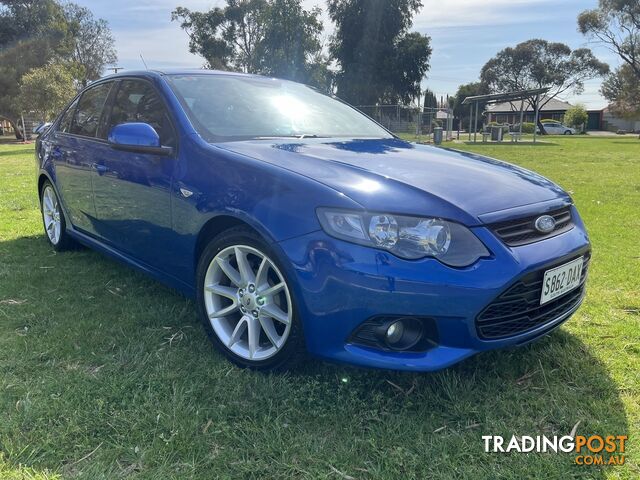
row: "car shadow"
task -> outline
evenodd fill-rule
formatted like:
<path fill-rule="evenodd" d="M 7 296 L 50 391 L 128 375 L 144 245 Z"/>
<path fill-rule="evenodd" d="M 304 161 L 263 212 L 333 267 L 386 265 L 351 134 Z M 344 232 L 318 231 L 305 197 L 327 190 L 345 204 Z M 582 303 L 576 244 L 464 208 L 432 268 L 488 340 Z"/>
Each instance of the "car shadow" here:
<path fill-rule="evenodd" d="M 53 415 L 82 419 L 90 430 L 94 404 L 123 402 L 122 415 L 146 415 L 133 403 L 127 404 L 131 388 L 145 387 L 137 396 L 150 395 L 157 403 L 149 414 L 157 423 L 156 410 L 178 411 L 186 400 L 175 392 L 188 392 L 188 405 L 221 416 L 212 399 L 231 409 L 236 403 L 268 424 L 275 419 L 261 416 L 266 405 L 278 405 L 276 418 L 295 436 L 329 438 L 340 452 L 352 447 L 384 471 L 399 462 L 408 462 L 407 471 L 446 477 L 452 461 L 458 470 L 454 477 L 529 477 L 532 472 L 548 472 L 559 479 L 584 473 L 592 478 L 605 478 L 605 468 L 574 465 L 574 453 L 506 454 L 484 452 L 482 435 L 502 435 L 508 441 L 511 435 L 569 435 L 572 430 L 581 435 L 627 435 L 628 423 L 619 388 L 604 362 L 577 336 L 563 328 L 525 347 L 484 353 L 445 370 L 433 373 L 414 373 L 361 369 L 302 356 L 290 369 L 267 374 L 235 368 L 212 349 L 198 321 L 194 302 L 129 268 L 87 249 L 53 254 L 42 235 L 0 242 L 0 294 L 3 335 L 15 335 L 15 350 L 28 365 L 15 367 L 17 372 L 30 372 L 20 380 L 33 385 L 35 398 L 53 398 L 61 393 L 44 380 L 74 374 L 60 365 L 86 365 L 88 380 L 74 380 L 79 391 L 66 394 L 89 398 L 87 404 L 73 404 L 65 411 L 48 410 L 38 414 L 36 405 L 31 407 L 48 430 Z M 122 398 L 104 388 L 113 379 L 122 379 Z M 318 447 L 315 455 L 332 456 L 332 446 Z M 14 465 L 27 460 L 18 455 L 7 459 Z M 46 434 L 62 436 L 62 445 L 67 438 L 55 428 Z M 52 460 L 43 462 L 48 468 L 59 468 Z M 240 413 L 233 413 L 236 422 L 244 421 Z M 3 405 L 16 406 L 15 398 Z M 569 322 L 580 322 L 580 313 Z M 60 370 L 46 370 L 52 363 Z M 381 460 L 388 454 L 390 465 Z M 261 445 L 258 437 L 250 445 Z M 4 431 L 3 440 L 12 441 Z"/>

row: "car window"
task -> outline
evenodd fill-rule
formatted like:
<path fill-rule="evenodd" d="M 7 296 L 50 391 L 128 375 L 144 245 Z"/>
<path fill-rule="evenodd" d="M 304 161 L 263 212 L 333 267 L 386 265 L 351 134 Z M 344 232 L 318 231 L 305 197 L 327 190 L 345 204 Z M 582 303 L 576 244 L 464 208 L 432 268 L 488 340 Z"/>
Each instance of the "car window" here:
<path fill-rule="evenodd" d="M 66 133 L 70 132 L 71 123 L 75 112 L 75 109 L 78 103 L 77 98 L 68 108 L 63 115 L 60 122 L 58 127 L 58 131 Z"/>
<path fill-rule="evenodd" d="M 149 83 L 141 80 L 123 80 L 120 85 L 112 109 L 106 132 L 108 132 L 115 126 L 123 123 L 136 122 L 146 123 L 152 126 L 159 135 L 161 146 L 175 146 L 176 141 L 175 134 L 170 121 L 168 113 L 160 97 Z"/>
<path fill-rule="evenodd" d="M 98 85 L 84 92 L 79 101 L 70 129 L 70 133 L 90 137 L 96 137 L 99 123 L 103 108 L 113 82 Z"/>

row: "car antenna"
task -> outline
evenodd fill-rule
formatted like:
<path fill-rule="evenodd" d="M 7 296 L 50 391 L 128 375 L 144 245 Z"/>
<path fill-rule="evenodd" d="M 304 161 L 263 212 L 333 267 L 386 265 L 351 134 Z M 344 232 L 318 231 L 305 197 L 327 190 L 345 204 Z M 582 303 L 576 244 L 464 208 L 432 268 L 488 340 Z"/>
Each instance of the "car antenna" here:
<path fill-rule="evenodd" d="M 146 70 L 148 70 L 148 67 L 146 63 L 142 54 L 143 53 L 140 53 L 140 57 L 144 65 Z"/>

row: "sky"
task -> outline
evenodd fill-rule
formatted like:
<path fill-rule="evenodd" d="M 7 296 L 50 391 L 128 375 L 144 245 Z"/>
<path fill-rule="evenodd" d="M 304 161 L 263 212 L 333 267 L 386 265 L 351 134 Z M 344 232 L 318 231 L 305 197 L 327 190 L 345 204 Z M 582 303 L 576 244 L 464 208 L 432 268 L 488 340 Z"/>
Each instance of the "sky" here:
<path fill-rule="evenodd" d="M 597 0 L 422 0 L 424 6 L 414 17 L 413 30 L 430 36 L 433 49 L 431 66 L 422 88 L 429 88 L 439 97 L 448 94 L 453 95 L 460 84 L 477 81 L 482 66 L 501 49 L 532 38 L 537 38 L 566 43 L 572 48 L 587 47 L 592 49 L 599 59 L 608 63 L 612 68 L 620 64 L 619 59 L 604 47 L 590 42 L 577 31 L 576 19 L 580 11 L 597 6 Z M 149 68 L 178 67 L 201 67 L 204 62 L 202 58 L 189 53 L 187 36 L 177 23 L 170 20 L 171 11 L 177 6 L 202 11 L 225 4 L 224 0 L 73 0 L 92 10 L 95 16 L 108 21 L 115 37 L 119 61 L 118 66 L 128 69 L 144 68 L 140 55 L 142 54 Z M 572 103 L 582 103 L 591 109 L 602 108 L 607 104 L 599 93 L 601 80 L 586 81 L 584 94 L 577 96 L 572 93 L 562 98 Z M 306 8 L 318 6 L 324 9 L 324 0 L 302 0 Z M 323 14 L 326 38 L 332 33 L 333 27 L 327 16 Z"/>

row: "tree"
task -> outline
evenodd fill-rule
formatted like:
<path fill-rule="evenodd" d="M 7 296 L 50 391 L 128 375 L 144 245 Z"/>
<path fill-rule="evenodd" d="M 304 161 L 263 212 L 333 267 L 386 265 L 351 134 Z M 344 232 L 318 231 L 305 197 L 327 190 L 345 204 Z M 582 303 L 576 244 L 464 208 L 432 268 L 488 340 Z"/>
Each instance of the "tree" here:
<path fill-rule="evenodd" d="M 466 84 L 460 85 L 454 98 L 454 103 L 453 110 L 454 118 L 461 122 L 461 127 L 469 126 L 469 106 L 463 105 L 463 101 L 468 97 L 488 94 L 489 90 L 487 86 L 481 82 L 474 82 Z M 478 108 L 480 113 L 484 111 L 486 103 L 479 103 Z"/>
<path fill-rule="evenodd" d="M 484 65 L 481 72 L 481 80 L 492 93 L 515 91 L 546 87 L 550 87 L 550 91 L 538 101 L 536 96 L 525 99 L 532 110 L 539 109 L 552 99 L 563 93 L 571 91 L 579 95 L 584 89 L 584 81 L 606 75 L 609 71 L 608 65 L 598 60 L 589 49 L 581 48 L 573 50 L 565 44 L 549 42 L 541 39 L 532 39 L 501 51 Z M 546 133 L 542 124 L 538 119 L 539 131 Z"/>
<path fill-rule="evenodd" d="M 22 111 L 29 112 L 35 112 L 44 120 L 51 120 L 73 98 L 77 91 L 74 76 L 76 67 L 57 63 L 53 63 L 48 65 L 32 69 L 21 78 L 17 102 Z"/>
<path fill-rule="evenodd" d="M 616 114 L 624 118 L 635 119 L 640 117 L 640 79 L 629 65 L 624 64 L 606 79 L 601 88 L 601 92 L 606 99 L 610 101 L 609 108 Z"/>
<path fill-rule="evenodd" d="M 583 104 L 578 104 L 573 106 L 566 111 L 564 117 L 564 123 L 568 125 L 577 129 L 582 129 L 588 120 L 588 114 Z"/>
<path fill-rule="evenodd" d="M 192 11 L 184 7 L 178 7 L 172 12 L 171 20 L 180 22 L 180 27 L 189 35 L 189 46 L 190 52 L 202 56 L 206 61 L 209 68 L 228 70 L 229 69 L 252 73 L 257 71 L 258 65 L 256 51 L 260 43 L 264 38 L 263 18 L 268 5 L 267 0 L 227 0 L 227 6 L 223 8 L 216 7 L 206 12 Z"/>
<path fill-rule="evenodd" d="M 412 16 L 422 5 L 421 0 L 328 0 L 328 14 L 336 26 L 335 33 L 330 43 L 330 55 L 337 64 L 339 69 L 336 75 L 337 92 L 340 97 L 353 104 L 395 103 L 399 101 L 407 103 L 420 94 L 420 83 L 428 70 L 431 54 L 430 37 L 408 31 L 412 24 Z"/>
<path fill-rule="evenodd" d="M 430 89 L 426 89 L 424 92 L 424 100 L 423 105 L 425 109 L 430 108 L 437 108 L 438 104 L 437 99 L 435 95 Z"/>
<path fill-rule="evenodd" d="M 623 64 L 612 73 L 602 85 L 601 92 L 610 102 L 609 108 L 618 115 L 628 118 L 640 118 L 640 3 L 636 0 L 600 0 L 598 8 L 584 11 L 578 16 L 578 23 L 579 29 L 584 35 L 605 45 L 622 59 Z"/>
<path fill-rule="evenodd" d="M 88 82 L 99 78 L 107 65 L 114 65 L 117 61 L 117 55 L 114 46 L 115 42 L 107 22 L 103 19 L 95 19 L 90 10 L 73 3 L 69 3 L 64 6 L 64 13 L 73 42 L 73 47 L 69 60 L 83 67 L 82 70 L 77 70 L 83 73 L 79 80 L 82 86 L 86 86 Z"/>
<path fill-rule="evenodd" d="M 33 68 L 47 64 L 51 59 L 68 55 L 72 47 L 72 40 L 60 5 L 53 0 L 0 0 L 0 115 L 11 122 L 17 138 L 22 138 L 17 127 L 20 109 L 16 99 L 18 95 L 20 80 L 25 73 Z"/>
<path fill-rule="evenodd" d="M 599 0 L 599 8 L 583 11 L 578 18 L 578 25 L 581 33 L 604 44 L 615 53 L 634 71 L 636 76 L 640 79 L 640 3 L 636 0 Z"/>
<path fill-rule="evenodd" d="M 180 26 L 189 36 L 189 47 L 191 52 L 202 56 L 210 68 L 231 70 L 270 75 L 326 87 L 330 79 L 327 62 L 323 56 L 320 38 L 323 28 L 320 18 L 321 11 L 317 8 L 306 10 L 302 8 L 301 0 L 227 0 L 227 5 L 222 8 L 217 7 L 205 12 L 195 12 L 183 7 L 176 8 L 172 13 L 172 21 L 180 21 Z"/>
<path fill-rule="evenodd" d="M 16 128 L 21 109 L 18 100 L 22 78 L 29 71 L 54 63 L 64 63 L 75 77 L 79 85 L 84 84 L 89 80 L 99 77 L 105 65 L 115 60 L 112 37 L 105 20 L 95 20 L 89 11 L 74 4 L 61 5 L 57 0 L 0 0 L 0 116 L 9 120 L 13 125 L 17 138 L 21 138 L 20 130 Z"/>
<path fill-rule="evenodd" d="M 320 64 L 327 64 L 319 56 L 321 49 L 320 35 L 324 29 L 320 19 L 321 11 L 316 7 L 309 11 L 303 9 L 299 0 L 273 0 L 264 13 L 264 40 L 257 45 L 259 68 L 260 73 L 307 83 L 324 83 L 323 78 L 314 78 L 311 65 L 313 59 Z"/>

